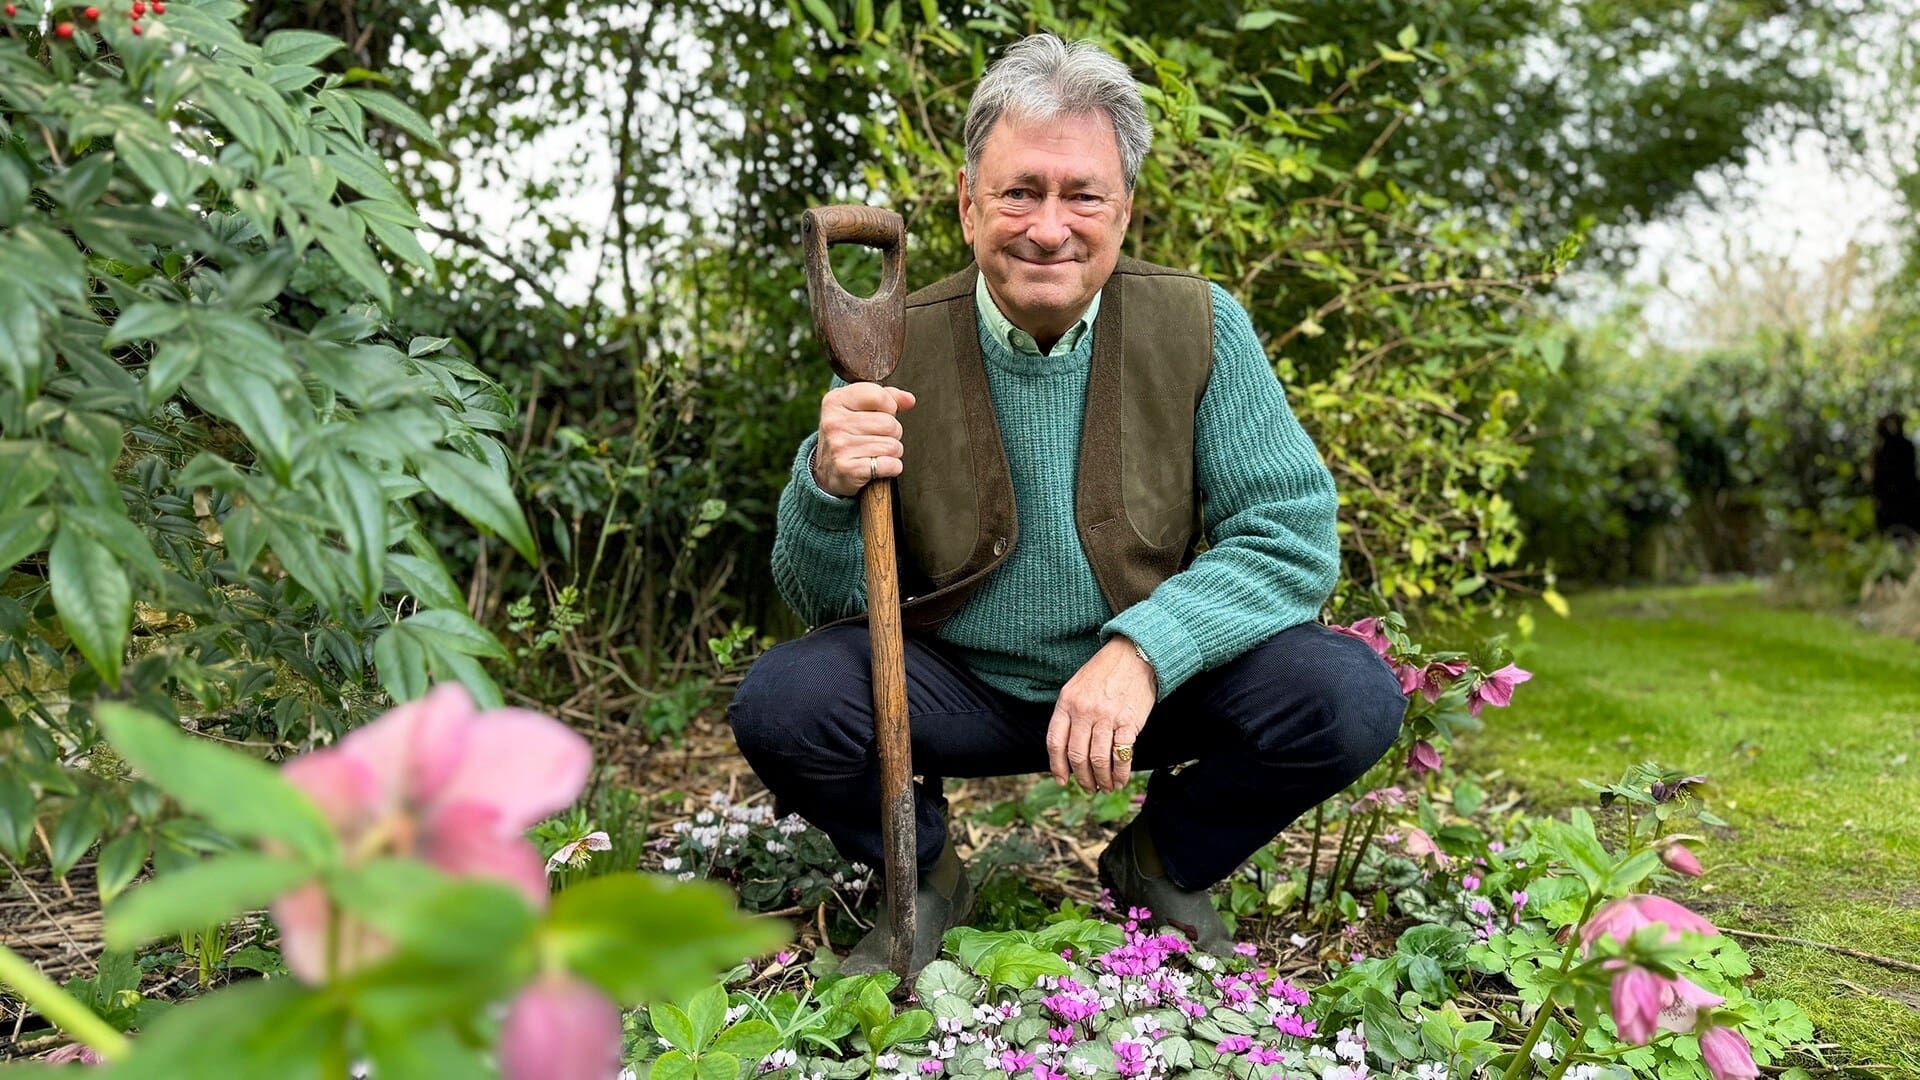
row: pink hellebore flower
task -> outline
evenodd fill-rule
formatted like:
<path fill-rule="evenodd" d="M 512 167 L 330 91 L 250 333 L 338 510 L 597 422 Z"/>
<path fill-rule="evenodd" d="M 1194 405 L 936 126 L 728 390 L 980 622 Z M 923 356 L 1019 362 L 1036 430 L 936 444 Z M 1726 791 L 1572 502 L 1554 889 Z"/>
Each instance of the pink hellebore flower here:
<path fill-rule="evenodd" d="M 1430 662 L 1423 670 L 1419 690 L 1428 702 L 1434 702 L 1452 682 L 1464 674 L 1468 668 L 1468 662 L 1462 659 Z"/>
<path fill-rule="evenodd" d="M 1484 680 L 1469 693 L 1469 708 L 1472 715 L 1479 716 L 1485 706 L 1505 707 L 1510 704 L 1514 688 L 1532 678 L 1532 673 L 1510 664 L 1486 676 Z"/>
<path fill-rule="evenodd" d="M 1407 828 L 1403 848 L 1406 855 L 1416 859 L 1431 856 L 1442 869 L 1448 866 L 1450 861 L 1445 852 L 1439 849 L 1428 833 L 1418 828 Z"/>
<path fill-rule="evenodd" d="M 1380 619 L 1376 617 L 1369 617 L 1357 621 L 1349 626 L 1341 626 L 1337 624 L 1329 624 L 1329 628 L 1344 635 L 1357 638 L 1367 643 L 1377 655 L 1385 659 L 1392 645 L 1380 626 Z"/>
<path fill-rule="evenodd" d="M 1697 877 L 1702 875 L 1703 869 L 1697 857 L 1682 843 L 1674 842 L 1662 847 L 1659 852 L 1661 860 L 1669 869 L 1686 876 Z"/>
<path fill-rule="evenodd" d="M 1427 741 L 1423 739 L 1415 742 L 1409 751 L 1407 766 L 1411 775 L 1416 779 L 1431 773 L 1438 773 L 1443 765 L 1443 758 L 1435 747 Z"/>
<path fill-rule="evenodd" d="M 50 1064 L 59 1063 L 63 1064 L 78 1063 L 89 1065 L 97 1065 L 104 1064 L 104 1059 L 87 1045 L 76 1042 L 62 1046 L 40 1058 L 40 1062 Z"/>
<path fill-rule="evenodd" d="M 1647 969 L 1636 965 L 1627 967 L 1614 976 L 1611 985 L 1611 1013 L 1620 1038 L 1633 1045 L 1644 1045 L 1653 1037 L 1663 1003 L 1664 979 Z"/>
<path fill-rule="evenodd" d="M 1753 1080 L 1760 1075 L 1755 1063 L 1747 1039 L 1736 1030 L 1724 1027 L 1714 1027 L 1700 1034 L 1700 1048 L 1703 1060 L 1715 1080 Z"/>
<path fill-rule="evenodd" d="M 1645 1045 L 1658 1029 L 1682 1033 L 1692 1031 L 1699 1023 L 1702 1013 L 1724 1003 L 1724 999 L 1684 978 L 1667 978 L 1635 965 L 1622 967 L 1611 983 L 1611 1011 L 1621 1039 L 1636 1045 Z M 1608 966 L 1623 965 L 1622 961 L 1608 961 Z"/>
<path fill-rule="evenodd" d="M 566 974 L 550 974 L 529 985 L 514 999 L 502 1024 L 499 1047 L 499 1062 L 503 1080 L 605 1080 L 619 1072 L 623 1028 L 618 1007 L 591 985 Z"/>
<path fill-rule="evenodd" d="M 592 753 L 586 739 L 557 720 L 521 709 L 478 710 L 468 692 L 459 683 L 442 683 L 416 701 L 403 704 L 330 746 L 297 756 L 282 766 L 281 775 L 309 796 L 340 835 L 352 860 L 391 855 L 419 857 L 448 874 L 499 880 L 517 888 L 536 908 L 546 906 L 548 890 L 539 853 L 523 834 L 530 826 L 574 801 L 588 780 Z M 317 883 L 284 895 L 271 906 L 288 968 L 302 980 L 315 984 L 327 978 L 328 902 Z M 372 962 L 388 951 L 388 943 L 352 920 L 340 920 L 339 972 Z"/>
<path fill-rule="evenodd" d="M 1400 690 L 1403 695 L 1411 695 L 1418 690 L 1422 680 L 1422 670 L 1418 666 L 1404 663 L 1392 664 L 1393 671 L 1398 681 Z"/>
<path fill-rule="evenodd" d="M 611 850 L 611 845 L 609 835 L 603 831 L 595 831 L 561 846 L 547 861 L 546 872 L 551 873 L 564 866 L 584 866 L 589 858 L 586 852 Z"/>
<path fill-rule="evenodd" d="M 1695 932 L 1707 935 L 1719 934 L 1717 929 L 1709 922 L 1678 903 L 1659 896 L 1643 894 L 1633 894 L 1612 901 L 1600 907 L 1579 930 L 1582 946 L 1590 947 L 1599 938 L 1609 935 L 1624 944 L 1639 927 L 1660 923 L 1667 928 L 1664 940 L 1670 942 L 1678 940 L 1684 932 Z"/>

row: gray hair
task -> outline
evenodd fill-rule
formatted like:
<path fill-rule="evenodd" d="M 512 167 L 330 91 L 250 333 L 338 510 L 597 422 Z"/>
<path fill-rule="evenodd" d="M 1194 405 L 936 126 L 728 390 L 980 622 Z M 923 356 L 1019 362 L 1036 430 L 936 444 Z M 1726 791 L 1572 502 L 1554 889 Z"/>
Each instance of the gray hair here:
<path fill-rule="evenodd" d="M 1141 163 L 1151 148 L 1152 135 L 1139 88 L 1126 65 L 1089 40 L 1065 41 L 1049 32 L 1029 36 L 1007 48 L 987 69 L 971 99 L 964 126 L 966 167 L 969 184 L 976 175 L 988 136 L 1002 116 L 1044 120 L 1058 116 L 1099 112 L 1111 120 L 1119 149 L 1126 191 L 1132 192 Z"/>

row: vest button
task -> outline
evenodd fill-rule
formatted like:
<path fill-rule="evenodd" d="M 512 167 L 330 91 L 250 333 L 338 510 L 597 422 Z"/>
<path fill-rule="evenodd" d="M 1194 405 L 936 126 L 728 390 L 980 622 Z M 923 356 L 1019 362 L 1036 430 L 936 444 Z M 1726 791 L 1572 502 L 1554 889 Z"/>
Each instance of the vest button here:
<path fill-rule="evenodd" d="M 1007 548 L 1007 540 L 1004 536 L 996 539 L 993 549 L 993 556 L 998 557 L 1004 554 Z"/>

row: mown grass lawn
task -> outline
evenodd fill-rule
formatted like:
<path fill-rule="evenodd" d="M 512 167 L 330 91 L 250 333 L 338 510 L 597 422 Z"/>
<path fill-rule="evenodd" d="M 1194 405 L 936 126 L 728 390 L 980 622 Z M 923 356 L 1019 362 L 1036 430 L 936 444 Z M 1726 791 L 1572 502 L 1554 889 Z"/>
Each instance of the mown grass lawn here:
<path fill-rule="evenodd" d="M 1614 778 L 1628 763 L 1648 759 L 1712 776 L 1711 803 L 1733 828 L 1699 850 L 1707 871 L 1688 900 L 1725 927 L 1809 939 L 1920 964 L 1920 643 L 1869 633 L 1838 617 L 1772 606 L 1754 584 L 1588 593 L 1574 598 L 1572 619 L 1536 613 L 1539 630 L 1519 661 L 1537 674 L 1505 713 L 1488 713 L 1489 725 L 1464 748 L 1470 768 L 1504 771 L 1540 808 L 1558 808 L 1590 801 L 1578 778 Z M 1800 1002 L 1842 1056 L 1883 1076 L 1920 1077 L 1920 976 L 1821 949 L 1747 940 L 1765 991 Z"/>

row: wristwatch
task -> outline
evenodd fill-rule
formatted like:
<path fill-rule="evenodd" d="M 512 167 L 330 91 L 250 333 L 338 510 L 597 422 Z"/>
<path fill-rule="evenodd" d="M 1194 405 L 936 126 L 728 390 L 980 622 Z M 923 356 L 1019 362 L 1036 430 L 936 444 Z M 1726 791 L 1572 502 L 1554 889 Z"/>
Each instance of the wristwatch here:
<path fill-rule="evenodd" d="M 1132 641 L 1131 644 L 1136 655 L 1148 666 L 1150 671 L 1154 674 L 1156 689 L 1157 692 L 1157 671 L 1154 667 L 1153 663 L 1140 644 L 1136 641 Z"/>

